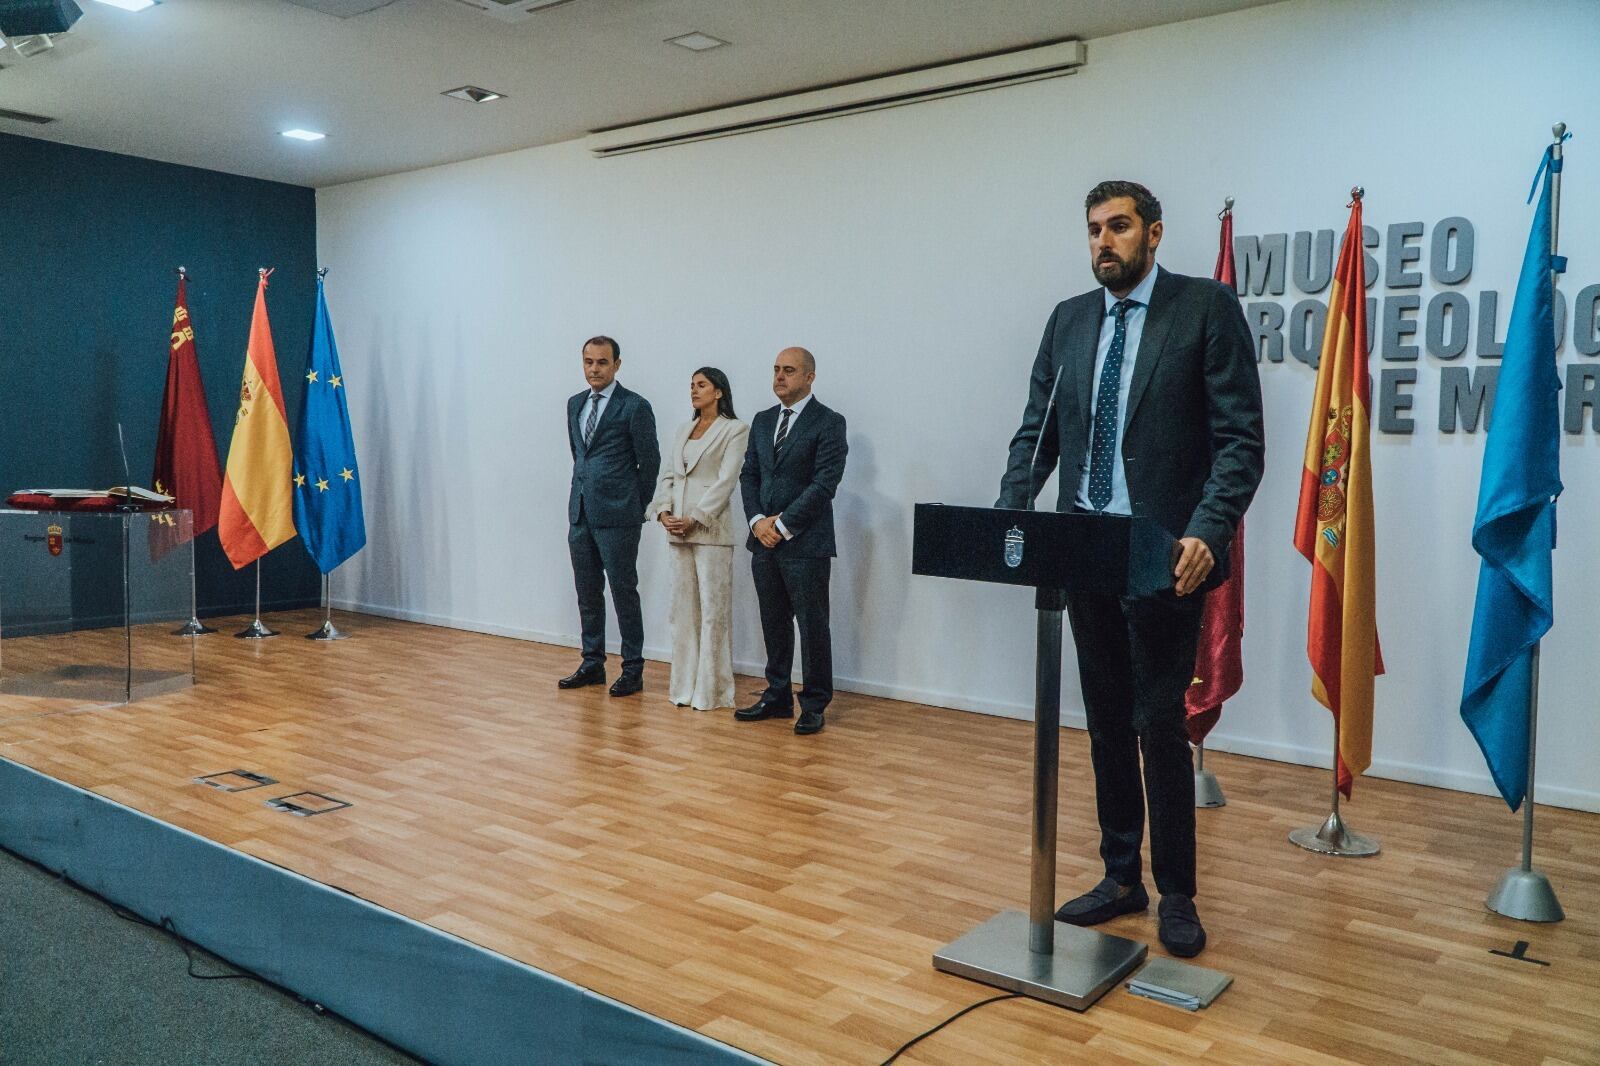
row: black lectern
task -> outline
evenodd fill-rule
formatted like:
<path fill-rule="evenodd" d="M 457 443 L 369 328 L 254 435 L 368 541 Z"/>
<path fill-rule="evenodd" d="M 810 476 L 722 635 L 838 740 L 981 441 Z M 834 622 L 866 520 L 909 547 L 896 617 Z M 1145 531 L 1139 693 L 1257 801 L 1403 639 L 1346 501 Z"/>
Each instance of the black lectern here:
<path fill-rule="evenodd" d="M 1054 921 L 1063 609 L 1067 590 L 1149 595 L 1171 587 L 1174 537 L 1147 518 L 918 504 L 914 513 L 913 574 L 1036 587 L 1037 627 L 1034 788 L 1030 914 L 1006 910 L 935 953 L 934 968 L 1076 1010 L 1086 1010 L 1146 957 L 1145 944 Z"/>

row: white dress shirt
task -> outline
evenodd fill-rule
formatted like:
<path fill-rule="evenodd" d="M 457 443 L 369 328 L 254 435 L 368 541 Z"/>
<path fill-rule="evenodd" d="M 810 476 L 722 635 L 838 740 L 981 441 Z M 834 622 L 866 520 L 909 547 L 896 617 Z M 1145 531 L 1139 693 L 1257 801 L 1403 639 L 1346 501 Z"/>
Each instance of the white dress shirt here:
<path fill-rule="evenodd" d="M 1104 510 L 1107 514 L 1131 515 L 1131 505 L 1121 448 L 1127 412 L 1127 402 L 1149 303 L 1156 279 L 1157 269 L 1152 265 L 1150 270 L 1125 298 L 1132 304 L 1125 313 L 1125 337 L 1117 404 L 1116 428 L 1113 442 L 1112 487 L 1111 499 Z M 1119 299 L 1104 289 L 1105 315 L 1100 333 L 1091 388 L 1092 403 L 1098 405 L 1102 372 L 1115 333 L 1116 317 L 1112 309 Z M 1086 459 L 1079 481 L 1075 501 L 1077 508 L 1093 509 L 1089 496 L 1091 460 Z M 1091 414 L 1088 427 L 1089 446 L 1085 454 L 1091 457 L 1093 448 L 1094 419 Z"/>
<path fill-rule="evenodd" d="M 810 392 L 805 397 L 791 406 L 782 408 L 773 433 L 774 442 L 776 442 L 778 432 L 783 427 L 783 411 L 792 411 L 789 421 L 789 434 L 793 433 L 795 425 L 798 421 L 804 409 L 813 396 Z M 776 528 L 785 540 L 793 540 L 793 534 L 784 526 L 781 516 L 774 520 Z M 757 515 L 749 519 L 749 524 L 753 532 L 755 524 L 765 518 L 765 515 Z"/>

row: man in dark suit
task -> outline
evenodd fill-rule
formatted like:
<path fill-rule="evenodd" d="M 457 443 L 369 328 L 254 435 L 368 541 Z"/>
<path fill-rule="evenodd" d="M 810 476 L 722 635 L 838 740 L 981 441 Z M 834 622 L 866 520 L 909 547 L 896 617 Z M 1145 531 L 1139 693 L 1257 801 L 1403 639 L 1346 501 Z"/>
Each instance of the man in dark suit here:
<path fill-rule="evenodd" d="M 1067 603 L 1086 709 L 1106 877 L 1097 887 L 1060 907 L 1058 920 L 1090 926 L 1149 906 L 1139 858 L 1148 797 L 1153 875 L 1160 895 L 1158 936 L 1172 954 L 1190 958 L 1205 947 L 1205 934 L 1196 910 L 1193 771 L 1185 723 L 1184 693 L 1192 679 L 1204 589 L 1222 578 L 1232 537 L 1262 477 L 1264 451 L 1262 404 L 1254 348 L 1235 293 L 1217 282 L 1169 273 L 1153 263 L 1162 234 L 1160 204 L 1142 185 L 1117 181 L 1098 184 L 1085 201 L 1091 266 L 1102 287 L 1059 304 L 1050 317 L 1033 368 L 1024 421 L 1013 439 L 997 507 L 1025 507 L 1036 493 L 1035 451 L 1046 472 L 1060 460 L 1059 511 L 1150 516 L 1175 537 L 1174 589 L 1150 598 L 1070 593 Z"/>
<path fill-rule="evenodd" d="M 741 475 L 742 501 L 752 531 L 748 540 L 767 656 L 767 687 L 755 705 L 734 712 L 740 721 L 793 717 L 792 675 L 796 621 L 800 630 L 803 685 L 799 698 L 801 713 L 793 732 L 806 736 L 824 729 L 824 711 L 833 696 L 828 594 L 831 560 L 836 554 L 832 501 L 845 469 L 847 450 L 845 419 L 812 396 L 816 361 L 809 351 L 793 346 L 780 352 L 775 360 L 773 391 L 781 403 L 754 416 Z"/>
<path fill-rule="evenodd" d="M 661 460 L 651 404 L 615 380 L 621 362 L 618 342 L 602 335 L 587 341 L 582 348 L 583 371 L 589 388 L 568 399 L 567 424 L 574 465 L 569 498 L 569 543 L 582 629 L 582 662 L 577 671 L 557 683 L 562 690 L 605 683 L 605 584 L 609 580 L 621 636 L 622 672 L 609 691 L 612 696 L 627 696 L 643 690 L 643 629 L 636 564 L 647 502 L 652 495 Z"/>

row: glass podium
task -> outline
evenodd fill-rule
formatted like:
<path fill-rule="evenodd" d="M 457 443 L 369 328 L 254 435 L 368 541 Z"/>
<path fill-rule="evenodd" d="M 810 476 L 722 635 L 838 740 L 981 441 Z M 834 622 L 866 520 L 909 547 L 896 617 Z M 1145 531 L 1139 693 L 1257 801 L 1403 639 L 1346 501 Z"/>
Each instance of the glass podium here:
<path fill-rule="evenodd" d="M 192 515 L 188 510 L 103 512 L 0 510 L 0 694 L 90 703 L 124 703 L 186 688 L 195 682 L 194 637 L 175 635 L 172 629 L 192 617 L 194 602 Z"/>

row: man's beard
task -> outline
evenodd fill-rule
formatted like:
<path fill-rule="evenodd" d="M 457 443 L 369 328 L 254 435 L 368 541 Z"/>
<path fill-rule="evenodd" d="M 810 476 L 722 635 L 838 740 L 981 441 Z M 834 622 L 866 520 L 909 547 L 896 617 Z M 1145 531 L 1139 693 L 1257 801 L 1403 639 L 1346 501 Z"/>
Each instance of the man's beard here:
<path fill-rule="evenodd" d="M 1125 263 L 1119 259 L 1114 258 L 1095 261 L 1093 271 L 1097 279 L 1105 288 L 1114 289 L 1132 286 L 1144 275 L 1149 259 L 1147 250 L 1141 248 L 1134 258 Z"/>

